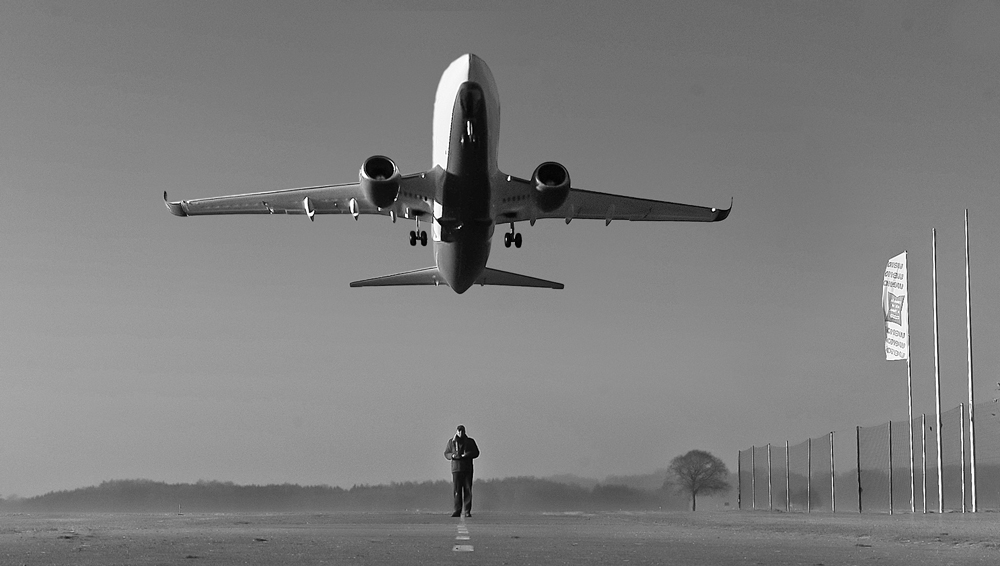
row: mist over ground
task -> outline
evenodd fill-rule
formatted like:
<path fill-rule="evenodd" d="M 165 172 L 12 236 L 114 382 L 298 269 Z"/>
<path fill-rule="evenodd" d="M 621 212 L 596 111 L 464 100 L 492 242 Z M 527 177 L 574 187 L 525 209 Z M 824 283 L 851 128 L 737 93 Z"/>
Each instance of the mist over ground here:
<path fill-rule="evenodd" d="M 175 484 L 140 479 L 106 481 L 96 486 L 51 492 L 30 498 L 9 497 L 0 501 L 0 511 L 41 512 L 291 512 L 387 511 L 445 512 L 450 510 L 452 484 L 446 480 L 369 485 L 363 484 L 345 488 L 321 485 L 305 486 L 293 484 L 239 485 L 232 482 L 208 481 Z M 554 511 L 681 510 L 688 508 L 690 498 L 664 485 L 666 471 L 659 471 L 652 474 L 608 477 L 604 482 L 576 476 L 545 478 L 523 477 L 476 480 L 474 487 L 474 511 Z M 710 508 L 724 506 L 731 500 L 735 507 L 735 491 L 717 498 L 702 498 Z M 736 486 L 734 475 L 730 482 Z"/>

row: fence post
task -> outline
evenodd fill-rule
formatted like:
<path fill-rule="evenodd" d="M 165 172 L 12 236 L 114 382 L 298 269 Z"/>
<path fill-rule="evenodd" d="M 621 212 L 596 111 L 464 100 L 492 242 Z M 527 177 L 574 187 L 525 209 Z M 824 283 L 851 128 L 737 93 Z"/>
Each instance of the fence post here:
<path fill-rule="evenodd" d="M 831 430 L 830 439 L 831 485 L 831 513 L 835 513 L 836 509 L 835 499 L 836 501 L 835 480 L 835 463 L 834 440 L 834 432 Z"/>
<path fill-rule="evenodd" d="M 737 497 L 738 509 L 742 511 L 742 464 L 741 451 L 738 451 L 738 476 Z"/>
<path fill-rule="evenodd" d="M 789 468 L 789 443 L 786 439 L 785 444 L 785 489 L 786 493 L 785 504 L 785 511 L 788 512 L 790 507 L 790 490 L 789 477 L 790 473 Z"/>
<path fill-rule="evenodd" d="M 809 438 L 807 442 L 807 513 L 811 513 L 811 465 L 812 461 L 811 456 L 811 438 Z"/>
<path fill-rule="evenodd" d="M 860 462 L 860 456 L 861 452 L 860 443 L 860 426 L 856 426 L 857 467 L 858 489 L 858 504 L 859 514 L 863 512 L 862 497 L 863 488 L 862 487 L 862 476 Z"/>
<path fill-rule="evenodd" d="M 771 444 L 768 442 L 767 447 L 768 478 L 768 510 L 773 512 L 772 479 L 772 461 Z"/>
<path fill-rule="evenodd" d="M 752 510 L 756 510 L 756 498 L 755 475 L 756 468 L 755 461 L 755 452 L 756 454 L 755 446 L 751 446 L 751 481 L 752 503 Z"/>

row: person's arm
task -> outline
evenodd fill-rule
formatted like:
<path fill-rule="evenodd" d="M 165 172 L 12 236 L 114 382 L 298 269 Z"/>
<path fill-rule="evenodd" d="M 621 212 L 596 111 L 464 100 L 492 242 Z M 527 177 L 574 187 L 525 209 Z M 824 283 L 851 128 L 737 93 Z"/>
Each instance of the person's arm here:
<path fill-rule="evenodd" d="M 480 453 L 478 446 L 474 440 L 470 438 L 466 441 L 468 442 L 465 456 L 470 459 L 474 459 L 478 457 Z"/>
<path fill-rule="evenodd" d="M 454 444 L 453 440 L 449 439 L 447 443 L 446 448 L 444 452 L 444 457 L 449 460 L 454 459 L 456 455 L 454 452 Z"/>

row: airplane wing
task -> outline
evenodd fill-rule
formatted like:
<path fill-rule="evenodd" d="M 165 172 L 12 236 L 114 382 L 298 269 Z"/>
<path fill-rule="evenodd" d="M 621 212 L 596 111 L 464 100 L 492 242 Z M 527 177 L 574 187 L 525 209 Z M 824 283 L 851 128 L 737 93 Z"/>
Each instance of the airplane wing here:
<path fill-rule="evenodd" d="M 346 183 L 258 192 L 169 202 L 164 192 L 165 205 L 172 214 L 181 216 L 244 214 L 300 214 L 312 217 L 316 214 L 374 214 L 389 215 L 391 210 L 403 211 L 395 205 L 380 210 L 366 199 L 359 183 Z M 396 203 L 407 208 L 411 215 L 430 214 L 433 195 L 433 186 L 428 178 L 420 173 L 400 178 L 400 192 Z"/>
<path fill-rule="evenodd" d="M 563 204 L 551 212 L 531 211 L 529 206 L 509 211 L 500 211 L 497 217 L 497 223 L 503 223 L 544 218 L 563 218 L 568 223 L 575 218 L 588 219 L 602 219 L 608 225 L 612 220 L 714 222 L 723 220 L 729 215 L 732 205 L 727 209 L 691 205 L 604 193 L 572 188 Z M 530 191 L 534 190 L 529 181 L 512 177 L 511 181 L 521 183 Z"/>

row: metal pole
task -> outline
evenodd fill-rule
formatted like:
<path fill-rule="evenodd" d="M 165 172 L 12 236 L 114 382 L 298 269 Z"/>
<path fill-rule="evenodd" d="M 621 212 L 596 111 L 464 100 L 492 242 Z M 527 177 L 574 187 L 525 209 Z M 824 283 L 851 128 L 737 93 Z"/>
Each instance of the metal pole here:
<path fill-rule="evenodd" d="M 942 440 L 941 394 L 939 352 L 938 296 L 937 289 L 936 246 L 936 229 L 932 229 L 933 310 L 934 334 L 935 385 L 936 425 L 937 465 L 938 489 L 938 513 L 943 513 L 943 499 Z"/>
<path fill-rule="evenodd" d="M 977 485 L 977 467 L 976 452 L 974 406 L 973 367 L 971 310 L 970 256 L 969 237 L 968 209 L 965 210 L 966 278 L 967 304 L 967 346 L 969 405 L 969 433 L 971 488 L 971 506 L 974 513 L 978 511 Z"/>
<path fill-rule="evenodd" d="M 789 474 L 790 476 L 789 467 L 789 443 L 786 439 L 785 444 L 785 491 L 786 495 L 785 502 L 785 511 L 788 512 L 790 508 L 790 491 Z"/>
<path fill-rule="evenodd" d="M 755 453 L 756 451 L 755 446 L 751 446 L 751 480 L 752 502 L 752 510 L 756 510 L 756 498 L 755 475 L 756 468 L 755 461 Z"/>
<path fill-rule="evenodd" d="M 892 424 L 890 420 L 888 423 L 888 450 L 889 472 L 888 478 L 889 490 L 889 514 L 893 515 L 893 475 L 892 430 Z"/>
<path fill-rule="evenodd" d="M 915 458 L 913 441 L 912 386 L 912 380 L 909 343 L 909 330 L 907 333 L 907 377 L 908 399 L 908 413 L 909 421 L 908 425 L 909 435 L 909 461 L 910 483 L 909 485 L 911 514 L 915 512 L 915 481 L 914 462 Z"/>
<path fill-rule="evenodd" d="M 910 498 L 910 506 L 911 514 L 915 512 L 915 481 L 914 462 L 915 458 L 913 442 L 913 407 L 912 384 L 911 357 L 910 338 L 911 333 L 907 327 L 906 340 L 907 385 L 908 397 L 908 416 L 909 420 L 908 424 L 909 436 L 909 462 L 910 482 L 909 486 Z M 906 319 L 908 322 L 909 304 L 909 300 L 907 297 L 903 306 L 906 310 L 907 314 Z M 904 258 L 907 258 L 907 253 L 904 249 Z M 908 281 L 906 294 L 909 295 Z M 907 268 L 907 278 L 908 276 L 908 266 Z"/>
<path fill-rule="evenodd" d="M 737 497 L 738 509 L 742 510 L 742 451 L 738 451 L 738 482 Z"/>
<path fill-rule="evenodd" d="M 861 452 L 860 443 L 860 426 L 856 426 L 857 467 L 858 493 L 858 504 L 859 514 L 863 512 L 862 501 L 862 494 L 863 490 L 862 485 L 862 478 L 860 462 L 860 456 Z"/>
<path fill-rule="evenodd" d="M 772 492 L 773 494 L 772 486 L 773 488 L 772 479 L 772 460 L 771 445 L 769 442 L 767 445 L 767 453 L 768 475 L 768 507 L 769 511 L 773 511 L 773 499 Z"/>
<path fill-rule="evenodd" d="M 807 442 L 807 513 L 811 513 L 811 471 L 812 467 L 811 450 L 811 437 Z"/>
<path fill-rule="evenodd" d="M 960 423 L 960 442 L 961 448 L 960 453 L 961 467 L 961 487 L 962 513 L 966 513 L 966 487 L 965 482 L 966 476 L 965 453 L 965 409 L 964 404 L 960 404 L 960 414 L 961 418 Z"/>
<path fill-rule="evenodd" d="M 831 479 L 831 512 L 835 513 L 836 509 L 835 500 L 836 502 L 835 479 L 835 466 L 834 443 L 834 432 L 831 431 L 830 436 Z"/>
<path fill-rule="evenodd" d="M 922 443 L 922 486 L 923 508 L 923 513 L 927 514 L 927 474 L 926 441 L 926 414 L 922 412 L 921 419 Z"/>

